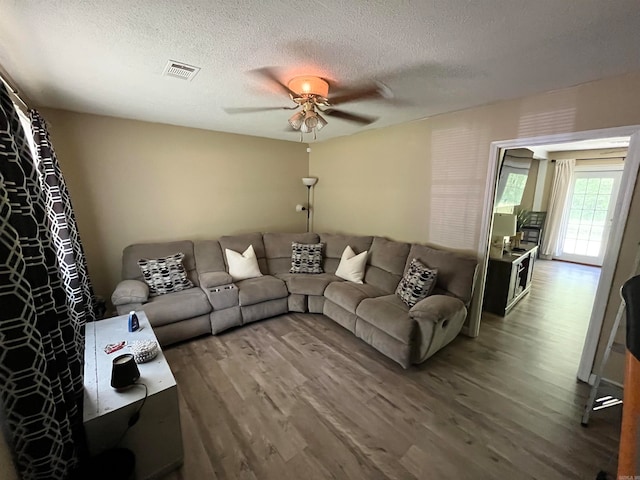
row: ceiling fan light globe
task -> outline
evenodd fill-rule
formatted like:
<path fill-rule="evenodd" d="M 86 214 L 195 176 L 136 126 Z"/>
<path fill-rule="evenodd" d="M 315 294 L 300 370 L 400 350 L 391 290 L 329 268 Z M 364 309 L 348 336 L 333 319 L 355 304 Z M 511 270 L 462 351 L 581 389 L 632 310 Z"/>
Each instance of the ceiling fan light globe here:
<path fill-rule="evenodd" d="M 318 120 L 316 116 L 311 116 L 306 118 L 305 117 L 304 124 L 309 130 L 316 128 L 318 124 Z"/>
<path fill-rule="evenodd" d="M 325 127 L 328 123 L 323 117 L 318 114 L 316 115 L 317 121 L 316 130 L 320 130 Z"/>
<path fill-rule="evenodd" d="M 305 118 L 305 116 L 303 112 L 299 111 L 299 112 L 295 113 L 288 121 L 291 127 L 296 130 L 299 130 L 303 124 L 303 122 Z"/>

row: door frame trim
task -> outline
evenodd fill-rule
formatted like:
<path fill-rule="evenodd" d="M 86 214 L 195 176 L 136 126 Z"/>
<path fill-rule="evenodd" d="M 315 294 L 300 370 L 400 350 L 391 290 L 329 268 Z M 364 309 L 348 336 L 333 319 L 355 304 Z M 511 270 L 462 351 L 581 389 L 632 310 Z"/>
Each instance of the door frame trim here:
<path fill-rule="evenodd" d="M 609 238 L 596 294 L 577 375 L 580 380 L 587 382 L 593 370 L 598 344 L 604 321 L 604 317 L 610 292 L 612 288 L 614 274 L 619 254 L 637 179 L 640 165 L 640 132 L 635 132 L 631 137 L 627 156 L 625 162 L 618 197 L 614 211 L 614 218 L 625 220 L 614 223 L 612 227 Z"/>
<path fill-rule="evenodd" d="M 593 309 L 577 375 L 580 380 L 587 382 L 591 373 L 604 317 L 608 295 L 611 289 L 615 267 L 619 254 L 623 234 L 640 163 L 640 124 L 610 128 L 498 141 L 491 142 L 487 169 L 481 228 L 478 252 L 479 265 L 476 304 L 469 317 L 469 323 L 465 333 L 471 336 L 479 336 L 482 311 L 482 307 L 489 256 L 491 223 L 501 155 L 502 149 L 537 146 L 593 139 L 626 136 L 633 137 L 630 144 L 616 209 L 616 213 L 624 214 L 625 222 L 617 222 L 610 235 L 608 247 L 597 290 Z M 632 144 L 637 148 L 631 149 Z"/>

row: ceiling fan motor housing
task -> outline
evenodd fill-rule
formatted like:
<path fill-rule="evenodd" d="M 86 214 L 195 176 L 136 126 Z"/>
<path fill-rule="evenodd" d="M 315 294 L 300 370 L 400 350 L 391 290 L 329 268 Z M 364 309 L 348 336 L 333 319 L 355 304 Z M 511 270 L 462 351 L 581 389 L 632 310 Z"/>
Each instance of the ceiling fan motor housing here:
<path fill-rule="evenodd" d="M 329 86 L 327 82 L 321 78 L 310 76 L 299 76 L 291 79 L 288 84 L 289 89 L 301 96 L 318 96 L 324 98 L 328 98 Z"/>

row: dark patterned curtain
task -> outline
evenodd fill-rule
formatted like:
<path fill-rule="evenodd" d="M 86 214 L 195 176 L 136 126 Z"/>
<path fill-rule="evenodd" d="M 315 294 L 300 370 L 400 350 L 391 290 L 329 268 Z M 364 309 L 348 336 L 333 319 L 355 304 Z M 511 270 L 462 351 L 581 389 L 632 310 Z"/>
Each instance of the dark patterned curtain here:
<path fill-rule="evenodd" d="M 37 153 L 35 158 L 36 168 L 40 170 L 40 179 L 45 195 L 50 227 L 52 231 L 59 264 L 62 270 L 63 285 L 65 289 L 68 309 L 76 327 L 77 341 L 82 343 L 84 336 L 84 322 L 96 320 L 96 301 L 88 273 L 84 251 L 80 238 L 74 213 L 69 193 L 46 127 L 46 123 L 37 111 L 30 110 L 31 127 Z"/>
<path fill-rule="evenodd" d="M 51 194 L 43 190 L 41 173 L 36 169 L 24 130 L 4 85 L 0 84 L 0 386 L 1 414 L 19 474 L 23 479 L 65 479 L 77 465 L 84 451 L 82 421 L 83 369 L 84 343 L 82 334 L 83 322 L 92 316 L 90 302 L 85 302 L 85 310 L 67 298 L 67 292 L 76 290 L 78 286 L 65 280 L 68 264 L 59 260 L 55 243 L 68 245 L 69 239 L 53 240 L 63 229 L 53 226 L 48 210 L 51 206 Z M 63 230 L 77 238 L 77 231 L 67 223 Z M 40 151 L 51 160 L 56 159 L 41 146 Z M 39 161 L 46 176 L 46 161 Z M 45 131 L 46 146 L 51 150 Z M 74 251 L 71 246 L 65 251 Z"/>

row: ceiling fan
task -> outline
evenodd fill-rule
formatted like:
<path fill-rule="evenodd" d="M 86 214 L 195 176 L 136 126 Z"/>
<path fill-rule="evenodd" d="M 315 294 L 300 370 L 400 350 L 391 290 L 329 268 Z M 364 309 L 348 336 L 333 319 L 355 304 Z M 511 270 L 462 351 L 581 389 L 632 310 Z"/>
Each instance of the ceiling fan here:
<path fill-rule="evenodd" d="M 329 96 L 329 84 L 325 79 L 314 76 L 298 76 L 293 78 L 286 84 L 279 80 L 273 68 L 263 68 L 255 71 L 255 72 L 278 86 L 296 104 L 290 107 L 260 107 L 226 108 L 225 111 L 230 114 L 247 113 L 275 110 L 297 110 L 288 120 L 290 130 L 301 132 L 301 142 L 303 133 L 313 133 L 316 140 L 316 133 L 329 123 L 321 114 L 363 125 L 367 125 L 376 121 L 379 117 L 364 116 L 333 108 L 338 105 L 353 101 L 367 99 L 384 98 L 388 99 L 393 97 L 391 90 L 384 84 L 377 82 L 356 88 L 348 89 L 332 97 Z"/>

